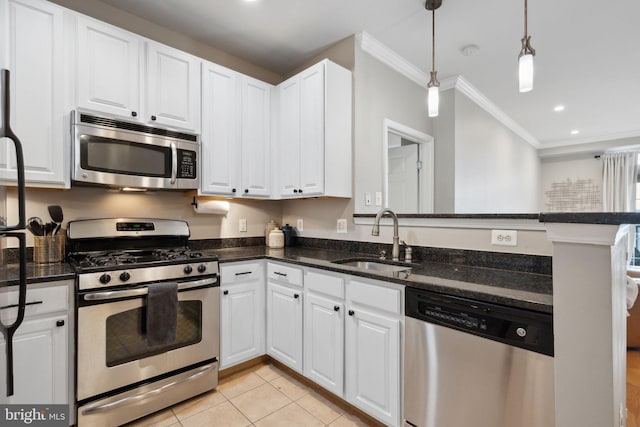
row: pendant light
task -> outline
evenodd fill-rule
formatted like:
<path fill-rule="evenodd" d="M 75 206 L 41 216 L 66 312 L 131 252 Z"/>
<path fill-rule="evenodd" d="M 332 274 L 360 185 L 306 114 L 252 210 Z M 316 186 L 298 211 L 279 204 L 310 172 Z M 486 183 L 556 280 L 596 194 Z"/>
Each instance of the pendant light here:
<path fill-rule="evenodd" d="M 435 69 L 435 10 L 441 6 L 443 0 L 426 0 L 425 7 L 428 10 L 432 11 L 432 69 L 430 73 L 430 80 L 428 84 L 428 93 L 427 97 L 428 109 L 428 117 L 437 117 L 439 113 L 439 88 L 440 84 L 437 78 L 437 72 Z"/>
<path fill-rule="evenodd" d="M 535 55 L 535 50 L 531 47 L 530 42 L 531 36 L 528 35 L 527 18 L 527 0 L 524 0 L 524 36 L 521 40 L 522 46 L 519 56 L 519 92 L 530 92 L 533 88 L 533 75 L 534 71 L 533 58 Z"/>

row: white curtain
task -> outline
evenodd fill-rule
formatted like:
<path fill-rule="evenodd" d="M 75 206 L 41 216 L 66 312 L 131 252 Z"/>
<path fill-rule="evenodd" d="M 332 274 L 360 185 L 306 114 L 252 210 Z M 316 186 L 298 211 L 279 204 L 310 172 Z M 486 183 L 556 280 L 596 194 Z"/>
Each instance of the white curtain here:
<path fill-rule="evenodd" d="M 635 212 L 636 183 L 637 179 L 637 153 L 633 152 L 604 153 L 601 157 L 603 164 L 603 211 L 608 212 Z"/>

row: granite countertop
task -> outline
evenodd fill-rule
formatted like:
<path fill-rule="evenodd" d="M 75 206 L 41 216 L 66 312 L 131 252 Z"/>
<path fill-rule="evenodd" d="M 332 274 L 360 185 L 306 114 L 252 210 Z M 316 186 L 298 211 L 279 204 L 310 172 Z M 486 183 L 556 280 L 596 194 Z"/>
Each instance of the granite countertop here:
<path fill-rule="evenodd" d="M 551 313 L 553 308 L 552 283 L 552 275 L 519 272 L 515 271 L 430 262 L 422 264 L 412 264 L 411 273 L 375 272 L 333 263 L 332 261 L 366 256 L 376 258 L 371 255 L 323 249 L 301 248 L 270 249 L 263 246 L 252 246 L 223 249 L 205 250 L 206 253 L 218 256 L 221 263 L 265 258 L 277 261 L 283 261 L 304 266 L 320 268 L 332 271 L 392 282 L 416 288 L 458 296 L 477 299 L 483 301 Z"/>
<path fill-rule="evenodd" d="M 387 272 L 364 270 L 354 267 L 332 263 L 332 261 L 361 257 L 376 258 L 372 255 L 333 250 L 299 247 L 280 249 L 271 249 L 264 246 L 246 246 L 230 248 L 202 250 L 205 254 L 218 256 L 221 263 L 228 262 L 267 259 L 280 261 L 373 279 L 386 281 L 425 290 L 481 300 L 487 302 L 552 313 L 552 279 L 551 275 L 463 265 L 428 262 L 421 264 L 411 264 L 412 272 Z M 45 264 L 35 264 L 31 262 L 27 264 L 28 283 L 39 283 L 48 281 L 67 280 L 75 279 L 74 272 L 67 263 Z M 9 264 L 0 274 L 0 287 L 18 285 L 19 264 Z"/>

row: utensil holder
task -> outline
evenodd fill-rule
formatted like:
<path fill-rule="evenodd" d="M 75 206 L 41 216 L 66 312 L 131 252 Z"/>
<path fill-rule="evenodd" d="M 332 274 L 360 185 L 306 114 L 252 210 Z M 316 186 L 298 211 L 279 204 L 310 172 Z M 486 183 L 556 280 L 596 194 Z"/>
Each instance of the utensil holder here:
<path fill-rule="evenodd" d="M 65 234 L 61 229 L 58 234 L 51 236 L 34 236 L 34 253 L 33 257 L 36 264 L 56 263 L 64 261 L 65 255 Z"/>

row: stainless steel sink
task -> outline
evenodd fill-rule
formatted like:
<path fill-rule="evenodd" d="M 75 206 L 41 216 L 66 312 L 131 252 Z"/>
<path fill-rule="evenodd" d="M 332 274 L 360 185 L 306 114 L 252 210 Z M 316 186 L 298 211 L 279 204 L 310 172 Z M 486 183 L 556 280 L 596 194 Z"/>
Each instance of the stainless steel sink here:
<path fill-rule="evenodd" d="M 361 258 L 357 259 L 349 259 L 333 261 L 333 263 L 354 267 L 366 270 L 371 270 L 385 272 L 404 272 L 412 270 L 410 266 L 393 263 L 388 263 L 380 260 L 374 259 L 364 259 Z"/>

